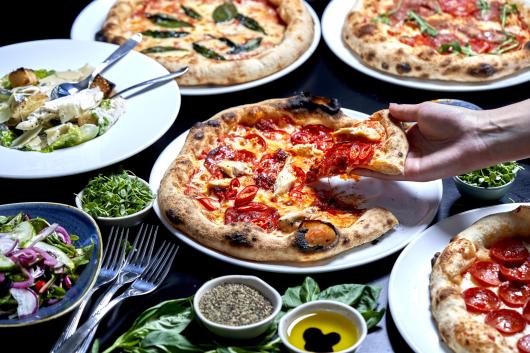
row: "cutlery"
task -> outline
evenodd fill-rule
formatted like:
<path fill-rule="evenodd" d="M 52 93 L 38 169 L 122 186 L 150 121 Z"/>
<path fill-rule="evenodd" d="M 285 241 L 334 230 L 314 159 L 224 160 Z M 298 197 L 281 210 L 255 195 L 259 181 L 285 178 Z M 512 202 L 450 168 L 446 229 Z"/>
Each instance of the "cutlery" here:
<path fill-rule="evenodd" d="M 80 327 L 61 347 L 57 353 L 68 353 L 75 352 L 89 333 L 96 328 L 105 315 L 117 305 L 124 300 L 131 297 L 143 295 L 153 292 L 162 283 L 170 269 L 175 256 L 178 250 L 178 246 L 165 241 L 156 253 L 153 259 L 143 274 L 134 281 L 131 286 L 120 295 L 113 299 L 106 305 L 91 315 L 87 322 Z"/>
<path fill-rule="evenodd" d="M 112 227 L 103 256 L 103 263 L 95 284 L 89 291 L 71 316 L 64 329 L 62 334 L 53 347 L 50 353 L 55 353 L 66 340 L 75 332 L 83 312 L 91 296 L 100 288 L 104 285 L 114 280 L 123 266 L 125 257 L 125 252 L 129 230 L 119 227 Z"/>
<path fill-rule="evenodd" d="M 121 59 L 142 41 L 142 34 L 138 33 L 134 35 L 123 44 L 98 66 L 94 69 L 92 73 L 82 80 L 78 82 L 68 82 L 62 83 L 54 87 L 50 95 L 51 100 L 74 94 L 81 90 L 86 89 L 90 85 L 97 75 L 103 73 Z"/>

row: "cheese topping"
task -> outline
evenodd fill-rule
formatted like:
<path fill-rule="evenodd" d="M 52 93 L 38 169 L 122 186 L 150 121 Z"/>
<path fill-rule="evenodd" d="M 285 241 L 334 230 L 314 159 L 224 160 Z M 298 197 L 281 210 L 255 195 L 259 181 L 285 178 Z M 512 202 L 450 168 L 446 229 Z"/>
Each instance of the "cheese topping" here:
<path fill-rule="evenodd" d="M 245 163 L 237 161 L 222 161 L 217 164 L 217 165 L 226 175 L 232 178 L 235 177 L 242 175 L 251 175 L 253 172 L 251 168 Z"/>
<path fill-rule="evenodd" d="M 339 129 L 332 134 L 337 135 L 347 135 L 365 138 L 370 141 L 378 141 L 383 137 L 379 133 L 377 128 L 370 126 L 360 124 L 353 127 L 343 128 Z M 378 123 L 379 127 L 382 124 Z"/>

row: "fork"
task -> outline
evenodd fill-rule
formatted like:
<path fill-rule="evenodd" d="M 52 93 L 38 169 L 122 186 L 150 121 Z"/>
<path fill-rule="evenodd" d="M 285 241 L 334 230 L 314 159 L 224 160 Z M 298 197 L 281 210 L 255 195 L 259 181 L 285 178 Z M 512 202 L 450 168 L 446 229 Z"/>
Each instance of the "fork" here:
<path fill-rule="evenodd" d="M 143 274 L 133 282 L 131 286 L 120 295 L 112 300 L 106 305 L 99 310 L 94 312 L 88 320 L 64 344 L 57 353 L 68 353 L 75 352 L 89 333 L 95 329 L 106 314 L 122 301 L 130 297 L 144 295 L 153 292 L 162 283 L 170 269 L 175 256 L 178 250 L 178 246 L 165 241 L 159 249 Z"/>
<path fill-rule="evenodd" d="M 55 353 L 68 338 L 73 335 L 77 327 L 82 314 L 91 296 L 100 288 L 104 285 L 114 280 L 123 266 L 125 257 L 125 247 L 128 237 L 129 230 L 119 227 L 112 227 L 103 256 L 103 263 L 95 284 L 89 291 L 71 316 L 61 335 L 53 347 L 50 353 Z"/>
<path fill-rule="evenodd" d="M 107 305 L 117 290 L 126 284 L 131 282 L 140 276 L 144 272 L 150 261 L 158 230 L 158 226 L 148 225 L 142 224 L 133 243 L 132 248 L 125 261 L 125 264 L 116 281 L 100 298 L 94 307 L 93 312 L 95 312 Z M 92 330 L 76 353 L 83 353 L 87 351 L 92 340 L 96 332 L 96 329 Z"/>

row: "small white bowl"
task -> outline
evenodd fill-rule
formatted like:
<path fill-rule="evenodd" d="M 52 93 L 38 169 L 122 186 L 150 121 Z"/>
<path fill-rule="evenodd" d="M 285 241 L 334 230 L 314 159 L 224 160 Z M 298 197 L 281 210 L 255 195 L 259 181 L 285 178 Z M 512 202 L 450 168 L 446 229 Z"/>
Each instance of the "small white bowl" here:
<path fill-rule="evenodd" d="M 119 226 L 128 227 L 136 225 L 142 222 L 142 221 L 148 214 L 151 209 L 156 198 L 156 196 L 145 208 L 137 212 L 130 215 L 118 217 L 94 217 L 99 224 L 110 226 Z M 84 191 L 84 189 L 76 195 L 75 200 L 76 207 L 86 212 L 82 206 L 82 198 Z M 144 180 L 138 177 L 134 176 L 129 176 L 139 180 L 151 190 L 149 184 Z"/>
<path fill-rule="evenodd" d="M 476 186 L 468 184 L 463 181 L 457 176 L 453 177 L 455 185 L 462 196 L 466 196 L 482 200 L 497 200 L 503 197 L 509 190 L 512 186 L 515 180 L 515 178 L 511 181 L 501 186 L 495 187 L 484 187 Z"/>
<path fill-rule="evenodd" d="M 288 340 L 288 329 L 295 320 L 303 316 L 317 311 L 321 312 L 324 311 L 333 312 L 341 315 L 348 319 L 357 328 L 358 334 L 358 340 L 354 345 L 336 353 L 350 353 L 355 351 L 365 339 L 367 334 L 367 326 L 365 321 L 361 314 L 355 309 L 345 304 L 336 301 L 326 300 L 318 300 L 303 304 L 292 310 L 282 317 L 279 323 L 278 332 L 280 338 L 283 344 L 293 353 L 307 353 L 307 351 L 299 349 L 291 344 Z"/>
<path fill-rule="evenodd" d="M 235 339 L 250 339 L 258 336 L 266 331 L 270 326 L 280 311 L 282 306 L 282 300 L 280 295 L 275 289 L 259 278 L 254 276 L 230 275 L 213 279 L 203 284 L 196 293 L 193 300 L 194 310 L 198 318 L 209 331 L 219 336 Z M 199 303 L 203 295 L 212 288 L 225 283 L 233 283 L 244 284 L 255 289 L 271 302 L 273 309 L 272 314 L 260 321 L 252 324 L 240 326 L 232 326 L 216 323 L 204 317 L 199 308 Z"/>

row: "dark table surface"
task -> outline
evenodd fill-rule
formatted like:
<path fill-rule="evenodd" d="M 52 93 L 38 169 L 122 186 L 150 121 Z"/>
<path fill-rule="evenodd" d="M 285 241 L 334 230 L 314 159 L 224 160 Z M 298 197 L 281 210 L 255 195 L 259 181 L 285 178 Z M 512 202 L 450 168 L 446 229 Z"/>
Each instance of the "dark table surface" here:
<path fill-rule="evenodd" d="M 274 82 L 250 90 L 217 96 L 183 97 L 178 119 L 164 136 L 149 148 L 128 159 L 104 169 L 73 176 L 40 180 L 18 180 L 0 179 L 0 204 L 27 201 L 47 201 L 73 204 L 73 194 L 84 187 L 88 179 L 100 172 L 113 171 L 121 167 L 131 170 L 143 179 L 148 179 L 152 166 L 159 155 L 170 142 L 194 123 L 208 118 L 219 111 L 232 106 L 278 97 L 285 97 L 301 91 L 308 91 L 314 94 L 339 98 L 344 107 L 368 113 L 387 107 L 390 102 L 414 103 L 439 98 L 453 98 L 467 100 L 485 108 L 498 107 L 528 98 L 530 90 L 530 83 L 495 91 L 471 93 L 441 93 L 400 87 L 376 80 L 355 71 L 334 56 L 322 39 L 317 50 L 307 62 L 294 72 Z M 298 285 L 303 281 L 304 275 L 275 274 L 249 270 L 224 263 L 209 257 L 185 245 L 182 246 L 167 280 L 159 290 L 151 295 L 130 300 L 119 307 L 101 324 L 97 335 L 105 346 L 127 329 L 135 318 L 145 309 L 163 300 L 192 295 L 201 284 L 211 278 L 228 274 L 253 274 L 261 277 L 282 292 L 289 286 Z M 23 21 L 17 16 L 7 16 L 8 24 L 0 37 L 0 45 L 4 45 L 32 40 L 56 38 L 68 38 L 71 26 L 76 16 L 90 1 L 70 0 L 69 1 L 11 2 L 15 9 L 13 14 L 24 13 Z M 526 160 L 521 162 L 527 169 L 521 172 L 510 192 L 498 202 L 487 203 L 461 198 L 450 179 L 444 180 L 443 200 L 434 222 L 463 211 L 498 203 L 528 201 L 530 197 L 530 162 Z M 384 287 L 380 300 L 380 306 L 388 306 L 388 281 L 391 269 L 399 253 L 361 267 L 336 272 L 312 275 L 324 288 L 330 285 L 349 282 L 379 284 Z M 1 352 L 13 346 L 9 342 L 17 344 L 21 352 L 47 353 L 64 326 L 67 316 L 48 323 L 25 329 L 0 329 Z M 391 314 L 388 310 L 386 316 L 358 351 L 359 353 L 412 352 L 396 328 Z M 323 0 L 309 1 L 320 17 L 328 1 Z M 152 223 L 160 223 L 152 213 L 147 220 Z M 169 233 L 163 228 L 163 237 L 170 237 Z M 2 72 L 11 68 L 0 68 Z"/>

